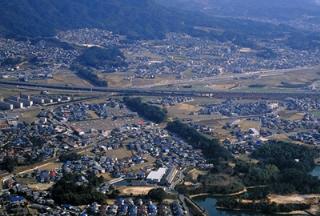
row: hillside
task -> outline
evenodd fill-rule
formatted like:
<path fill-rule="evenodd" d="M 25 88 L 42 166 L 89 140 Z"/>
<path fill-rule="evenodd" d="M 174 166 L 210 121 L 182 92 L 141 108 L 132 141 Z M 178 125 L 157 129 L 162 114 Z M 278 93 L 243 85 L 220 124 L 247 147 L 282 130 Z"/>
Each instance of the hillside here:
<path fill-rule="evenodd" d="M 225 16 L 242 17 L 264 18 L 275 19 L 283 21 L 294 19 L 301 18 L 305 16 L 311 16 L 320 17 L 320 1 L 314 0 L 270 0 L 266 1 L 250 0 L 157 0 L 158 3 L 168 6 L 178 8 L 182 8 L 186 10 L 192 10 L 201 11 L 208 14 L 213 15 Z"/>
<path fill-rule="evenodd" d="M 271 39 L 287 38 L 294 35 L 298 35 L 299 40 L 306 38 L 305 33 L 284 25 L 277 25 L 268 23 L 232 18 L 223 18 L 202 13 L 201 11 L 194 11 L 190 12 L 170 7 L 162 0 L 67 0 L 2 0 L 0 3 L 0 35 L 10 37 L 34 37 L 53 36 L 57 31 L 84 28 L 98 28 L 110 30 L 115 33 L 125 35 L 130 39 L 150 39 L 163 38 L 166 33 L 171 32 L 187 33 L 193 36 L 209 39 L 216 39 L 222 41 L 230 41 L 241 46 L 250 47 L 255 47 L 257 39 Z M 304 48 L 313 47 L 313 44 L 305 44 L 298 46 Z M 209 4 L 210 0 L 202 0 L 199 2 Z M 195 0 L 175 0 L 178 1 L 193 1 L 198 2 Z M 166 5 L 161 5 L 155 1 L 159 1 Z M 214 1 L 223 1 L 221 0 L 211 0 Z"/>
<path fill-rule="evenodd" d="M 86 27 L 92 27 L 108 29 L 120 34 L 126 35 L 132 38 L 159 38 L 168 32 L 187 32 L 192 34 L 194 30 L 193 26 L 205 26 L 217 28 L 227 31 L 233 31 L 239 34 L 248 34 L 256 36 L 257 31 L 253 32 L 247 28 L 249 25 L 255 29 L 259 30 L 260 36 L 281 33 L 288 30 L 279 27 L 260 23 L 246 22 L 231 19 L 212 18 L 202 14 L 196 13 L 185 12 L 175 9 L 171 9 L 158 5 L 152 0 L 86 0 L 2 0 L 0 3 L 0 34 L 8 36 L 27 36 L 31 37 L 40 36 L 52 36 L 58 30 L 72 29 Z"/>
<path fill-rule="evenodd" d="M 31 37 L 38 36 L 52 36 L 56 30 L 61 30 L 85 27 L 92 27 L 109 29 L 115 32 L 133 37 L 151 38 L 163 36 L 163 33 L 177 29 L 181 29 L 184 27 L 179 20 L 176 14 L 169 11 L 155 4 L 149 0 L 89 0 L 67 0 L 2 0 L 0 3 L 0 33 L 8 36 L 27 36 Z"/>

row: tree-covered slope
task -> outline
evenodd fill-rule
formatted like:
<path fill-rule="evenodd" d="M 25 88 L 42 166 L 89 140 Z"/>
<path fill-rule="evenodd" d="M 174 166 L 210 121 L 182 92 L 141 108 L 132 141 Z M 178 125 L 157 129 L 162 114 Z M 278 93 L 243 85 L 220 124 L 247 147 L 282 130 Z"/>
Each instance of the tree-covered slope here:
<path fill-rule="evenodd" d="M 161 5 L 156 1 L 164 1 L 162 0 L 52 0 L 0 0 L 0 35 L 15 37 L 28 37 L 53 36 L 58 30 L 66 30 L 82 28 L 101 28 L 113 31 L 115 33 L 125 35 L 130 39 L 147 39 L 162 38 L 167 32 L 180 32 L 187 33 L 194 36 L 211 39 L 217 39 L 221 41 L 231 41 L 239 45 L 249 47 L 255 47 L 255 43 L 256 39 L 266 39 L 285 38 L 289 36 L 299 34 L 299 38 L 304 38 L 305 35 L 291 27 L 241 19 L 216 17 L 202 13 L 198 11 L 186 11 Z M 203 0 L 200 2 L 208 2 Z"/>
<path fill-rule="evenodd" d="M 171 31 L 174 29 L 181 29 L 184 27 L 176 14 L 155 4 L 152 0 L 67 0 L 2 0 L 0 3 L 0 33 L 13 36 L 52 36 L 56 30 L 60 30 L 87 27 L 93 27 L 110 29 L 115 32 L 135 37 L 144 37 L 146 38 L 162 36 L 164 32 Z"/>
<path fill-rule="evenodd" d="M 320 17 L 320 1 L 316 0 L 270 0 L 266 1 L 258 0 L 155 0 L 159 3 L 168 6 L 188 10 L 192 10 L 201 11 L 208 14 L 213 15 L 225 16 L 242 17 L 265 18 L 270 19 L 283 20 L 282 21 L 301 18 L 305 16 L 311 16 Z"/>

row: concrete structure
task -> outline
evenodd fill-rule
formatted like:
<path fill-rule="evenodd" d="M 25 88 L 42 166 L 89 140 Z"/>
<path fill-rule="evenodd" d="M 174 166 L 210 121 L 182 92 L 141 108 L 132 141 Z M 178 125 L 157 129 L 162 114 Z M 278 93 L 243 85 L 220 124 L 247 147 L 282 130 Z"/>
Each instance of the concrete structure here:
<path fill-rule="evenodd" d="M 165 180 L 168 185 L 171 185 L 174 179 L 178 172 L 178 171 L 175 167 L 171 167 L 168 171 L 168 175 L 167 173 Z"/>
<path fill-rule="evenodd" d="M 0 100 L 0 110 L 13 110 L 14 107 L 13 104 L 5 102 L 1 102 Z"/>
<path fill-rule="evenodd" d="M 44 104 L 45 102 L 45 100 L 44 99 L 39 97 L 34 96 L 30 98 L 33 100 L 34 104 Z"/>
<path fill-rule="evenodd" d="M 17 109 L 21 108 L 24 108 L 24 106 L 22 102 L 13 100 L 5 99 L 5 102 L 12 104 L 14 107 L 15 108 L 19 108 Z"/>
<path fill-rule="evenodd" d="M 22 99 L 22 97 L 19 101 L 23 103 L 24 107 L 29 107 L 33 106 L 33 101 L 32 100 Z"/>
<path fill-rule="evenodd" d="M 160 183 L 163 177 L 166 173 L 167 172 L 167 168 L 160 168 L 156 171 L 151 171 L 147 177 L 147 180 L 151 182 L 153 182 Z"/>

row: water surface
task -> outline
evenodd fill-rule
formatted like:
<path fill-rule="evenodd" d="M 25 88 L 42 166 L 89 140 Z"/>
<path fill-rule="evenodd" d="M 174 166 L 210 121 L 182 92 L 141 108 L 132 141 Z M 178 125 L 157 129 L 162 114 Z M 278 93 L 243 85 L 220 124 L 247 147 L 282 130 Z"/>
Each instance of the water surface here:
<path fill-rule="evenodd" d="M 216 202 L 217 202 L 216 198 L 212 197 L 199 197 L 193 199 L 200 207 L 206 210 L 209 215 L 210 216 L 265 216 L 264 214 L 256 213 L 248 213 L 237 211 L 222 211 L 217 209 L 216 206 Z"/>

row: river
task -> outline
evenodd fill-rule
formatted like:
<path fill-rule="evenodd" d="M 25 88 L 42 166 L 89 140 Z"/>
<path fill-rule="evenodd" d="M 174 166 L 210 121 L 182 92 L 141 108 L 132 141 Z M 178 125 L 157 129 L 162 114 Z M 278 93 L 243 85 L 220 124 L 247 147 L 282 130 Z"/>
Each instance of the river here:
<path fill-rule="evenodd" d="M 217 202 L 216 198 L 212 197 L 198 197 L 193 199 L 199 206 L 206 210 L 209 216 L 264 216 L 264 214 L 254 213 L 248 213 L 236 211 L 222 211 L 217 209 L 216 206 L 216 202 Z"/>

